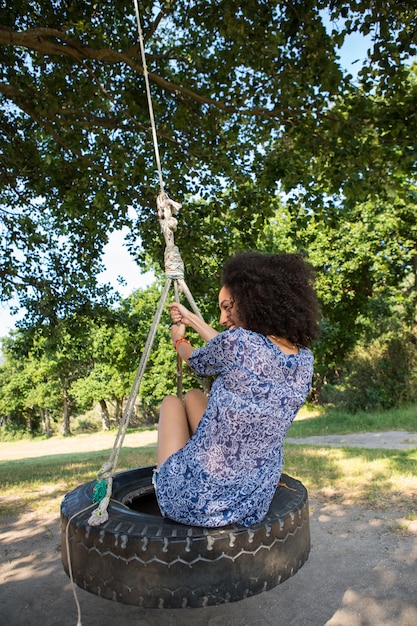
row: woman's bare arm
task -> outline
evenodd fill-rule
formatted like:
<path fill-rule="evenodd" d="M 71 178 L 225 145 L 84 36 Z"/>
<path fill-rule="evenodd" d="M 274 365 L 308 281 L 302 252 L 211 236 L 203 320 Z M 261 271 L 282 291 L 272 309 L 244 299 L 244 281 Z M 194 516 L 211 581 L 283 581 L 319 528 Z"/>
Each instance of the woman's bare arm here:
<path fill-rule="evenodd" d="M 187 341 L 180 341 L 185 338 L 185 331 L 187 325 L 194 329 L 202 338 L 206 342 L 216 336 L 219 333 L 198 316 L 179 303 L 173 303 L 169 305 L 172 320 L 174 324 L 171 328 L 171 337 L 178 353 L 183 360 L 187 362 L 194 350 L 193 346 Z"/>

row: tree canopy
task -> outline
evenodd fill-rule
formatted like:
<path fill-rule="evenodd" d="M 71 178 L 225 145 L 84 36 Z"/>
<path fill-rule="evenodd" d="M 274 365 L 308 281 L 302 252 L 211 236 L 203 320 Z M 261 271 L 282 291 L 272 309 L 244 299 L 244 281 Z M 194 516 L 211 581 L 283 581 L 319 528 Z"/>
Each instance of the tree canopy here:
<path fill-rule="evenodd" d="M 235 229 L 239 224 L 241 247 L 254 247 L 261 225 L 273 215 L 271 196 L 280 191 L 302 193 L 309 217 L 321 222 L 339 220 L 341 206 L 328 204 L 329 195 L 343 195 L 343 207 L 389 191 L 399 167 L 403 181 L 415 174 L 416 81 L 409 78 L 409 59 L 415 52 L 417 17 L 409 2 L 357 2 L 316 0 L 287 2 L 259 0 L 168 1 L 163 3 L 144 0 L 140 5 L 148 70 L 166 190 L 171 197 L 187 204 L 182 216 L 182 251 L 191 280 L 198 286 L 210 265 L 217 267 L 236 246 Z M 14 293 L 38 321 L 86 310 L 103 300 L 106 290 L 97 289 L 95 277 L 101 268 L 101 253 L 111 231 L 124 225 L 131 227 L 130 247 L 139 264 L 162 263 L 161 240 L 154 211 L 158 185 L 133 2 L 23 0 L 0 10 L 0 44 L 2 48 L 0 199 L 2 242 L 0 253 L 1 300 L 8 300 Z M 369 39 L 368 56 L 356 79 L 342 69 L 338 55 L 342 43 L 354 31 Z M 301 220 L 299 205 L 292 212 Z M 196 251 L 203 261 L 196 263 Z"/>

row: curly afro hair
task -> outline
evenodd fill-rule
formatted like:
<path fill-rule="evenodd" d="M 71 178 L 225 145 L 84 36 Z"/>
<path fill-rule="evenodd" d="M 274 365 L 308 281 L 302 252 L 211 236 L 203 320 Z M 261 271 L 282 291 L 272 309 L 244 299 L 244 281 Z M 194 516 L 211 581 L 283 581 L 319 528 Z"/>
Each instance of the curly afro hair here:
<path fill-rule="evenodd" d="M 222 285 L 229 289 L 232 297 L 235 301 L 238 313 L 246 328 L 264 335 L 274 335 L 283 337 L 295 344 L 309 346 L 319 333 L 318 322 L 318 303 L 314 287 L 314 269 L 300 255 L 287 253 L 275 254 L 265 254 L 257 252 L 247 252 L 237 254 L 226 262 L 222 275 Z"/>

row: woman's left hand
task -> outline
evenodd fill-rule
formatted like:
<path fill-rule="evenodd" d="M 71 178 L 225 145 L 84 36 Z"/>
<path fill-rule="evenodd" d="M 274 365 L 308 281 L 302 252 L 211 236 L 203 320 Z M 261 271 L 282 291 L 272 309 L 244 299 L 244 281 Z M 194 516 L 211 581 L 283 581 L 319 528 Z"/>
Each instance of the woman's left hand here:
<path fill-rule="evenodd" d="M 185 324 L 179 323 L 181 324 L 172 325 L 171 328 L 171 337 L 174 344 L 175 346 L 175 342 L 180 339 L 184 338 L 185 334 L 186 327 Z"/>
<path fill-rule="evenodd" d="M 190 317 L 194 315 L 184 306 L 176 302 L 168 304 L 170 311 L 171 318 L 174 323 L 182 323 L 186 325 L 190 324 Z"/>

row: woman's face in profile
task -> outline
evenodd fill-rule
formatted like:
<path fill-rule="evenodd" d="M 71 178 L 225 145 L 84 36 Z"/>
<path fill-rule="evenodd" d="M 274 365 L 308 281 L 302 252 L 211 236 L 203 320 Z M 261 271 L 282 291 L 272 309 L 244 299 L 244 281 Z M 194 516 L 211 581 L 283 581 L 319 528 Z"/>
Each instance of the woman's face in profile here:
<path fill-rule="evenodd" d="M 232 297 L 230 292 L 227 287 L 222 287 L 219 293 L 219 297 L 218 298 L 219 302 L 220 314 L 220 325 L 225 326 L 227 330 L 243 326 L 243 324 L 239 317 L 238 313 L 238 309 L 235 301 Z"/>

